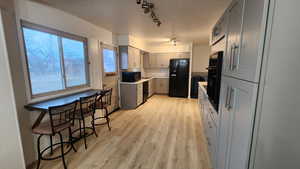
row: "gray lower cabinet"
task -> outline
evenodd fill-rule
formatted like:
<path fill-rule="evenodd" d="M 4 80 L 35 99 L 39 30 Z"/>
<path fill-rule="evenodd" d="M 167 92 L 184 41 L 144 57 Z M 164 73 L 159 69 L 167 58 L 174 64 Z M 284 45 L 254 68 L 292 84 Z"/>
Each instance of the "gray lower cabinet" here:
<path fill-rule="evenodd" d="M 160 94 L 168 94 L 169 92 L 169 78 L 155 78 L 155 93 Z"/>
<path fill-rule="evenodd" d="M 149 96 L 150 98 L 153 94 L 154 96 L 155 90 L 155 79 L 150 79 L 149 82 Z"/>
<path fill-rule="evenodd" d="M 205 88 L 199 85 L 199 92 L 198 94 L 199 104 L 201 108 L 200 110 L 202 111 L 202 118 L 204 130 L 207 142 L 209 155 L 210 155 L 211 163 L 213 168 L 216 168 L 216 158 L 217 148 L 217 144 L 218 134 L 217 136 L 218 129 L 218 125 L 216 115 L 217 117 L 217 112 L 216 112 L 211 104 L 208 99 Z"/>
<path fill-rule="evenodd" d="M 217 158 L 217 165 L 216 169 L 248 169 L 249 158 L 251 142 L 252 137 L 256 103 L 257 91 L 258 85 L 253 83 L 248 82 L 232 78 L 223 76 L 222 78 L 221 99 L 220 107 L 221 119 L 219 125 L 218 149 Z"/>
<path fill-rule="evenodd" d="M 143 83 L 130 84 L 124 83 L 125 84 L 120 84 L 121 100 L 121 105 L 122 109 L 132 109 L 136 108 L 141 104 L 143 103 Z"/>

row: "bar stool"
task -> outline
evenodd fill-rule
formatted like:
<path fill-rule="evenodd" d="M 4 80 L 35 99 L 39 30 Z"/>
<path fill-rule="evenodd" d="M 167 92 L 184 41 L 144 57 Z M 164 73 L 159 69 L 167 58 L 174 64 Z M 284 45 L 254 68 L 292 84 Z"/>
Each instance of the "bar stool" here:
<path fill-rule="evenodd" d="M 112 92 L 113 89 L 111 88 L 106 90 L 105 90 L 100 93 L 97 98 L 96 103 L 96 110 L 104 110 L 104 116 L 102 116 L 95 118 L 95 120 L 104 119 L 106 119 L 106 122 L 102 123 L 97 123 L 95 124 L 96 126 L 103 125 L 107 124 L 108 129 L 111 130 L 110 124 L 110 120 L 109 115 L 108 108 L 111 104 Z"/>
<path fill-rule="evenodd" d="M 38 158 L 37 169 L 39 169 L 41 160 L 55 160 L 61 158 L 62 158 L 64 169 L 68 169 L 67 168 L 64 156 L 68 153 L 73 149 L 74 153 L 76 150 L 73 144 L 72 137 L 71 126 L 73 125 L 74 113 L 76 109 L 77 101 L 72 103 L 59 106 L 51 107 L 49 109 L 49 114 L 50 120 L 42 123 L 33 129 L 33 133 L 35 134 L 39 134 L 39 136 L 37 140 Z M 60 145 L 61 149 L 61 154 L 55 157 L 51 157 L 49 158 L 43 157 L 43 155 L 47 150 L 51 149 L 51 155 L 53 152 L 53 146 L 57 146 L 55 145 Z M 40 140 L 42 136 L 44 136 L 45 135 L 50 136 L 51 144 L 51 145 L 45 148 L 41 151 L 40 144 Z M 67 142 L 63 141 L 63 138 L 61 132 L 67 129 L 68 129 L 69 133 L 69 141 Z M 61 141 L 55 144 L 52 143 L 52 137 L 56 135 L 57 134 L 58 134 Z M 71 146 L 65 153 L 64 151 L 64 145 L 66 144 L 70 144 Z"/>
<path fill-rule="evenodd" d="M 86 97 L 81 97 L 80 100 L 80 109 L 75 111 L 75 120 L 78 120 L 79 122 L 79 128 L 73 131 L 73 133 L 79 130 L 80 134 L 80 138 L 78 139 L 82 138 L 84 139 L 85 149 L 87 149 L 87 145 L 86 140 L 87 137 L 93 134 L 97 137 L 97 133 L 96 132 L 94 123 L 95 117 L 95 105 L 98 94 L 97 93 L 93 95 Z M 85 118 L 88 118 L 86 117 L 91 117 L 92 119 L 92 127 L 86 127 Z M 89 129 L 93 131 L 89 134 L 86 133 L 86 130 Z M 83 135 L 82 133 L 83 131 Z"/>

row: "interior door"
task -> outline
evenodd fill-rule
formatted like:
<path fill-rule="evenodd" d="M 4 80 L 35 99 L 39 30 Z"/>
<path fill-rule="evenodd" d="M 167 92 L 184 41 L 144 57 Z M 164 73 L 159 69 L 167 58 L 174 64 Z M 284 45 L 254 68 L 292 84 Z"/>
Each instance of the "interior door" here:
<path fill-rule="evenodd" d="M 220 125 L 219 132 L 218 160 L 218 164 L 217 169 L 247 169 L 249 160 L 251 140 L 252 140 L 253 125 L 255 112 L 257 91 L 257 84 L 252 83 L 232 78 L 227 77 L 223 77 L 222 92 L 222 104 Z M 222 160 L 226 158 L 226 161 Z"/>
<path fill-rule="evenodd" d="M 112 103 L 109 109 L 110 113 L 111 112 L 119 108 L 120 102 L 119 104 L 120 99 L 119 92 L 119 78 L 120 80 L 119 72 L 119 66 L 118 68 L 119 62 L 117 50 L 118 52 L 117 47 L 109 46 L 110 45 L 101 44 L 102 60 L 103 75 L 102 78 L 103 89 L 107 89 L 111 88 L 113 89 L 112 94 Z"/>

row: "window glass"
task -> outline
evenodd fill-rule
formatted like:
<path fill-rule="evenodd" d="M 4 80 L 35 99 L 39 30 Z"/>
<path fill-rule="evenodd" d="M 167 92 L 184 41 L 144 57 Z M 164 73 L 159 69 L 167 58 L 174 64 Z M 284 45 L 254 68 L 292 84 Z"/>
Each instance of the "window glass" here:
<path fill-rule="evenodd" d="M 86 53 L 86 44 L 87 42 L 85 38 L 81 38 L 74 35 L 69 34 L 65 36 L 62 32 L 47 29 L 47 28 L 35 26 L 23 26 L 23 30 L 27 61 L 28 74 L 31 87 L 31 95 L 34 96 L 48 95 L 54 92 L 65 90 L 72 87 L 83 87 L 88 84 L 88 66 L 86 60 L 87 58 Z M 76 39 L 83 39 L 81 40 L 74 40 Z M 71 37 L 74 36 L 74 39 Z"/>
<path fill-rule="evenodd" d="M 113 50 L 107 49 L 103 49 L 103 61 L 104 69 L 105 73 L 115 73 L 116 71 L 116 59 L 115 52 Z"/>
<path fill-rule="evenodd" d="M 66 80 L 67 87 L 71 87 L 83 85 L 87 83 L 86 77 L 85 56 L 84 43 L 80 41 L 73 40 L 65 38 L 63 38 L 62 41 L 65 70 Z"/>
<path fill-rule="evenodd" d="M 51 34 L 24 28 L 24 39 L 26 48 L 27 56 L 28 68 L 30 79 L 32 93 L 33 95 L 55 91 L 63 89 L 64 87 L 62 76 L 59 50 L 58 37 Z"/>

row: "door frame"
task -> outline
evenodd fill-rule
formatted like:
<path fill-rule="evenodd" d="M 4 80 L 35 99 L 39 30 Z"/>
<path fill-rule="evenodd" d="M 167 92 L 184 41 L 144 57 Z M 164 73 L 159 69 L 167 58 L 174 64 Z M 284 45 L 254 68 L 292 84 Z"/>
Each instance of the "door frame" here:
<path fill-rule="evenodd" d="M 120 85 L 120 69 L 119 62 L 120 64 L 119 53 L 119 49 L 117 45 L 109 44 L 105 44 L 105 43 L 100 41 L 99 44 L 100 53 L 101 59 L 101 88 L 103 89 L 105 88 L 104 83 L 104 79 L 107 75 L 105 73 L 104 68 L 104 64 L 103 49 L 108 49 L 113 50 L 115 51 L 116 63 L 116 74 L 112 76 L 116 76 L 117 80 L 118 92 L 117 90 L 118 100 L 118 107 L 119 109 L 121 104 Z M 112 111 L 114 111 L 113 109 Z"/>

